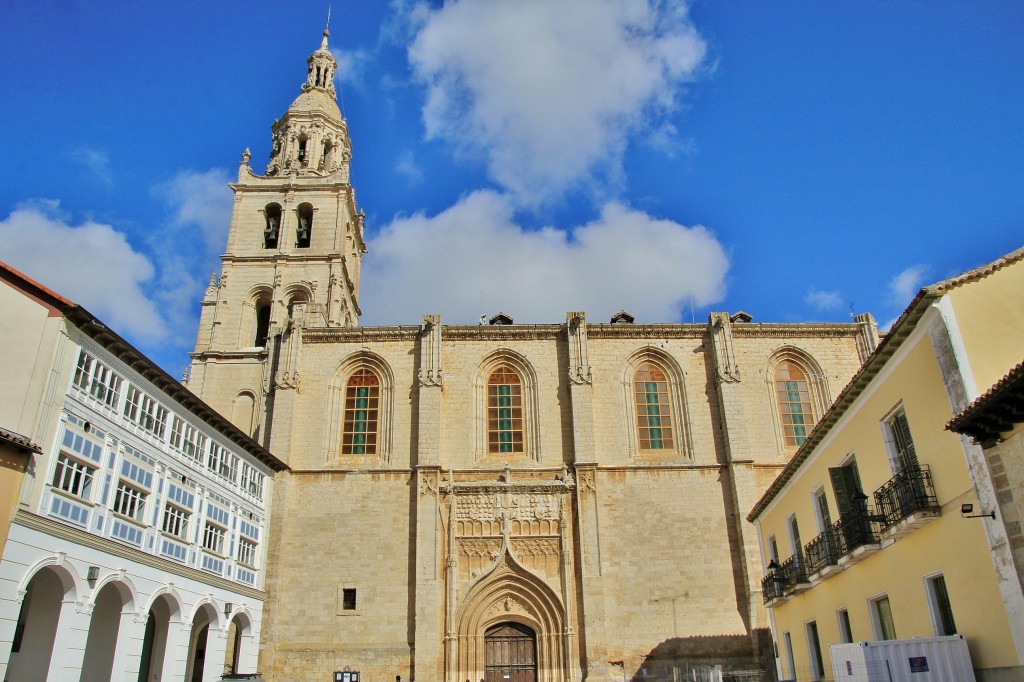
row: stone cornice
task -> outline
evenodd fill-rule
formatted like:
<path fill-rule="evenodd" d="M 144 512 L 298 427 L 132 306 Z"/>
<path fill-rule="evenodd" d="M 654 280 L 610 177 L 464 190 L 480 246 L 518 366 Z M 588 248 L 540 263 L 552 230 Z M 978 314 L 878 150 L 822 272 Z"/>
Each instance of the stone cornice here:
<path fill-rule="evenodd" d="M 735 323 L 730 326 L 734 337 L 776 337 L 785 338 L 814 336 L 841 337 L 848 336 L 853 337 L 857 335 L 860 325 L 856 323 L 770 323 L 766 324 L 750 323 Z"/>
<path fill-rule="evenodd" d="M 608 323 L 592 324 L 587 324 L 587 334 L 589 338 L 642 338 L 646 339 L 681 338 L 700 339 L 706 334 L 707 324 L 699 324 L 666 323 L 662 324 L 612 324 Z"/>
<path fill-rule="evenodd" d="M 303 344 L 332 343 L 362 341 L 366 342 L 407 341 L 415 340 L 420 331 L 420 326 L 396 326 L 392 327 L 371 327 L 307 328 L 303 330 Z"/>
<path fill-rule="evenodd" d="M 268 356 L 268 351 L 264 348 L 257 350 L 235 350 L 231 351 L 223 350 L 207 350 L 189 353 L 190 358 L 201 360 L 251 360 L 264 361 Z"/>
<path fill-rule="evenodd" d="M 269 193 L 283 193 L 296 189 L 300 189 L 305 192 L 312 190 L 319 190 L 335 193 L 349 190 L 351 185 L 347 177 L 343 179 L 339 177 L 336 181 L 331 181 L 331 176 L 300 176 L 292 177 L 286 174 L 271 176 L 262 176 L 253 174 L 243 182 L 229 183 L 229 187 L 236 191 L 240 189 L 250 193 L 258 192 Z M 340 170 L 331 175 L 336 175 L 340 174 Z"/>
<path fill-rule="evenodd" d="M 603 472 L 620 473 L 652 471 L 719 471 L 735 464 L 746 464 L 754 467 L 775 468 L 782 468 L 786 465 L 754 461 L 698 464 L 680 463 L 646 463 L 622 465 L 596 465 L 592 462 L 580 463 L 577 467 Z M 417 470 L 440 471 L 445 474 L 451 470 L 441 465 L 417 465 L 412 468 L 392 468 L 370 467 L 363 469 L 341 468 L 334 469 L 320 468 L 311 469 L 291 468 L 289 472 L 290 476 L 357 475 L 403 475 L 413 477 Z M 537 478 L 541 474 L 561 472 L 561 469 L 547 468 L 513 468 L 511 471 L 514 485 L 562 485 L 561 480 Z M 505 486 L 503 482 L 492 480 L 496 473 L 501 473 L 505 470 L 500 467 L 483 469 L 454 469 L 454 474 L 466 477 L 480 476 L 481 480 L 465 480 L 456 482 L 457 487 L 465 485 L 488 485 Z M 491 477 L 487 481 L 482 477 Z"/>
<path fill-rule="evenodd" d="M 316 263 L 335 263 L 344 261 L 344 257 L 339 251 L 324 254 L 297 255 L 293 254 L 277 253 L 270 257 L 259 255 L 235 255 L 230 253 L 222 254 L 221 259 L 222 263 L 229 264 L 234 264 L 252 262 L 259 264 L 265 264 L 269 267 L 281 263 L 297 262 Z"/>
<path fill-rule="evenodd" d="M 441 331 L 442 341 L 468 341 L 557 340 L 566 334 L 565 324 L 515 324 L 511 325 L 443 325 Z M 587 335 L 592 339 L 702 339 L 707 334 L 707 324 L 587 324 Z M 860 325 L 850 323 L 744 324 L 732 324 L 733 335 L 752 338 L 856 337 Z M 326 329 L 306 328 L 303 341 L 313 343 L 326 343 L 359 340 L 380 341 L 413 339 L 419 332 L 420 327 L 409 325 Z"/>
<path fill-rule="evenodd" d="M 161 571 L 227 590 L 263 602 L 266 598 L 265 592 L 195 569 L 150 554 L 108 539 L 66 525 L 24 510 L 18 509 L 14 517 L 13 523 L 41 533 L 157 569 Z"/>
<path fill-rule="evenodd" d="M 447 340 L 485 340 L 490 341 L 523 339 L 527 340 L 556 339 L 561 338 L 564 334 L 564 324 L 522 324 L 506 325 L 443 325 L 441 332 L 442 341 Z"/>

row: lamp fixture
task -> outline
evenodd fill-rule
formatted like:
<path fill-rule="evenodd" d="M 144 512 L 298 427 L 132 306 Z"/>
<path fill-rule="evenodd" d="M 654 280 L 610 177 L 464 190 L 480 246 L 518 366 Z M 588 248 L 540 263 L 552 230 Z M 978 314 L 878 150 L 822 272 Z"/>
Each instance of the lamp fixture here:
<path fill-rule="evenodd" d="M 87 581 L 90 587 L 90 588 L 94 588 L 98 579 L 99 571 L 99 566 L 89 566 L 87 572 Z"/>
<path fill-rule="evenodd" d="M 233 610 L 233 603 L 227 601 L 224 606 L 224 614 L 225 618 L 229 618 Z"/>
<path fill-rule="evenodd" d="M 857 508 L 863 512 L 863 518 L 870 522 L 885 524 L 887 520 L 885 514 L 870 514 L 867 510 L 867 502 L 869 498 L 863 491 L 857 490 L 851 497 L 852 502 L 856 505 Z"/>
<path fill-rule="evenodd" d="M 974 509 L 973 504 L 969 503 L 961 504 L 961 516 L 964 518 L 978 518 L 987 517 L 994 520 L 996 517 L 995 509 L 989 512 L 984 512 L 977 514 L 973 514 Z"/>
<path fill-rule="evenodd" d="M 769 572 L 778 570 L 780 567 L 776 560 L 774 558 L 767 564 L 767 569 Z"/>

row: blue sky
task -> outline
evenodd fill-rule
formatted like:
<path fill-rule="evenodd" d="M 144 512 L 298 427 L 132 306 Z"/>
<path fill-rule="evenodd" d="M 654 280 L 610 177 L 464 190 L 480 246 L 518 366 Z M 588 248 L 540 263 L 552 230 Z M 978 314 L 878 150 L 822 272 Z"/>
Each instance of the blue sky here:
<path fill-rule="evenodd" d="M 335 2 L 330 43 L 340 63 L 337 85 L 353 142 L 352 179 L 368 221 L 361 300 L 364 324 L 418 324 L 421 314 L 439 312 L 447 323 L 466 323 L 503 309 L 521 322 L 560 322 L 567 310 L 585 309 L 596 322 L 624 307 L 645 322 L 705 320 L 710 310 L 747 311 L 758 321 L 848 320 L 851 310 L 872 312 L 883 326 L 898 315 L 918 287 L 989 261 L 1024 244 L 1024 2 L 960 2 L 546 2 L 465 0 L 449 3 Z M 318 45 L 328 3 L 125 3 L 4 0 L 0 5 L 0 129 L 4 152 L 0 200 L 0 257 L 88 308 L 177 376 L 194 341 L 199 299 L 223 249 L 232 200 L 227 185 L 246 146 L 260 171 L 269 153 L 270 126 L 298 94 L 308 56 Z"/>

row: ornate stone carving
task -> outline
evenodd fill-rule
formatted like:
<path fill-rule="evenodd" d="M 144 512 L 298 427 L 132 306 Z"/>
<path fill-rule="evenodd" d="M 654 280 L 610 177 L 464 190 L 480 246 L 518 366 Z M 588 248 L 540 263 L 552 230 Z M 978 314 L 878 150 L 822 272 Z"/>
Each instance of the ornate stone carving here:
<path fill-rule="evenodd" d="M 496 538 L 463 538 L 458 540 L 457 546 L 458 550 L 458 556 L 467 558 L 482 558 L 491 561 L 495 560 L 501 551 L 502 541 Z"/>
<path fill-rule="evenodd" d="M 516 538 L 512 540 L 512 548 L 514 553 L 519 557 L 559 556 L 559 538 L 543 537 L 541 538 Z"/>
<path fill-rule="evenodd" d="M 420 480 L 420 495 L 437 495 L 438 490 L 437 477 L 437 472 L 422 472 Z"/>
<path fill-rule="evenodd" d="M 300 388 L 301 379 L 298 371 L 293 372 L 284 372 L 275 380 L 275 387 L 282 390 L 296 390 Z"/>
<path fill-rule="evenodd" d="M 441 329 L 441 319 L 439 315 L 424 315 L 421 327 L 421 344 L 419 378 L 420 384 L 424 386 L 442 386 L 443 376 L 440 364 Z"/>
<path fill-rule="evenodd" d="M 740 370 L 735 358 L 733 336 L 732 332 L 733 326 L 727 313 L 712 313 L 709 318 L 710 334 L 712 343 L 715 353 L 717 378 L 721 382 L 732 383 L 740 381 Z"/>
<path fill-rule="evenodd" d="M 532 611 L 517 600 L 507 595 L 505 598 L 496 602 L 490 606 L 486 613 L 489 616 L 505 613 L 509 614 L 514 613 L 528 614 L 532 615 Z"/>
<path fill-rule="evenodd" d="M 500 520 L 506 515 L 511 520 L 525 521 L 540 520 L 558 520 L 559 500 L 558 496 L 532 493 L 514 494 L 506 495 L 481 494 L 460 496 L 455 520 L 466 521 L 489 521 Z"/>
<path fill-rule="evenodd" d="M 592 375 L 588 357 L 587 342 L 587 326 L 584 312 L 567 312 L 567 324 L 569 347 L 569 379 L 572 384 L 583 385 L 592 385 Z"/>
<path fill-rule="evenodd" d="M 577 471 L 577 476 L 579 488 L 580 491 L 589 493 L 595 491 L 595 484 L 593 471 L 586 470 L 588 471 Z"/>

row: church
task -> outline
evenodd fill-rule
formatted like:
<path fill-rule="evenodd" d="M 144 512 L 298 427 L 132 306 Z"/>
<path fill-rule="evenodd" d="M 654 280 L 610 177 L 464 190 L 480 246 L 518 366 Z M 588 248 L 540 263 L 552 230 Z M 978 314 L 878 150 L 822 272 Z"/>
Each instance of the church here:
<path fill-rule="evenodd" d="M 705 323 L 663 323 L 635 319 L 627 310 L 601 321 L 576 310 L 546 324 L 519 324 L 503 312 L 478 325 L 449 324 L 430 311 L 402 326 L 359 326 L 360 264 L 365 253 L 364 220 L 350 178 L 353 146 L 333 88 L 336 65 L 325 30 L 320 47 L 309 56 L 302 90 L 272 128 L 272 153 L 262 173 L 242 154 L 222 269 L 206 289 L 187 387 L 288 466 L 275 477 L 267 531 L 266 600 L 259 625 L 259 669 L 267 680 L 358 679 L 371 680 L 561 682 L 573 680 L 692 679 L 702 669 L 774 671 L 776 655 L 760 590 L 764 571 L 754 528 L 745 518 L 819 418 L 878 344 L 877 326 L 867 313 L 848 323 L 762 323 L 744 312 L 711 314 Z"/>

